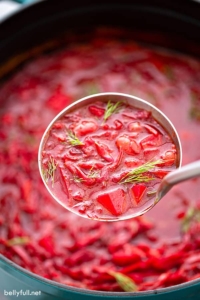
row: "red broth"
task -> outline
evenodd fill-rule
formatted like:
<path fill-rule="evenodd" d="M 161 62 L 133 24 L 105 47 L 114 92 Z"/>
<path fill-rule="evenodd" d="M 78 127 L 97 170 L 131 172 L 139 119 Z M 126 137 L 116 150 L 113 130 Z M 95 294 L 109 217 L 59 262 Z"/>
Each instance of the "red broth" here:
<path fill-rule="evenodd" d="M 135 95 L 156 104 L 171 120 L 177 129 L 183 146 L 183 164 L 200 159 L 200 83 L 200 61 L 191 57 L 161 49 L 154 49 L 145 45 L 141 45 L 129 39 L 111 37 L 107 37 L 99 32 L 83 43 L 74 42 L 57 52 L 39 57 L 28 63 L 0 88 L 1 115 L 0 140 L 0 252 L 14 262 L 32 272 L 57 282 L 88 289 L 110 291 L 124 291 L 124 286 L 118 276 L 126 275 L 132 283 L 130 290 L 148 290 L 175 285 L 200 277 L 200 267 L 199 210 L 200 204 L 199 179 L 192 180 L 174 187 L 166 197 L 144 216 L 125 221 L 107 223 L 84 219 L 66 210 L 50 197 L 44 186 L 39 174 L 37 159 L 39 142 L 46 127 L 56 114 L 74 100 L 95 92 L 122 92 Z"/>
<path fill-rule="evenodd" d="M 44 137 L 44 143 L 41 156 L 42 176 L 51 194 L 68 209 L 78 214 L 92 219 L 105 220 L 118 220 L 140 215 L 153 206 L 156 199 L 156 191 L 163 177 L 171 171 L 176 168 L 176 148 L 171 138 L 165 129 L 152 117 L 151 113 L 119 101 L 111 102 L 107 94 L 107 102 L 96 102 L 86 105 L 57 117 Z"/>

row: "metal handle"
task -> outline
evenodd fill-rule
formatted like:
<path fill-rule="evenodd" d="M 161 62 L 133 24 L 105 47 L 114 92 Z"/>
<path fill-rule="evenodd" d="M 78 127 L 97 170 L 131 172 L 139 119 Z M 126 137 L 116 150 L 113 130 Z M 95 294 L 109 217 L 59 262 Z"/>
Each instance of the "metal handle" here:
<path fill-rule="evenodd" d="M 179 183 L 187 180 L 193 178 L 200 176 L 200 161 L 195 161 L 195 162 L 188 164 L 170 173 L 166 176 L 164 178 L 160 185 L 158 190 L 157 193 L 157 198 L 156 202 L 158 202 L 173 186 Z"/>

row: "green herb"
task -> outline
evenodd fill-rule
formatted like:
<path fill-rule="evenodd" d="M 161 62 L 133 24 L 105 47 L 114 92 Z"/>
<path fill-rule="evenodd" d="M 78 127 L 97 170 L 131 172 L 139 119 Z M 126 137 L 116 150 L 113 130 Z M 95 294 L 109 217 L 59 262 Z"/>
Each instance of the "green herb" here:
<path fill-rule="evenodd" d="M 137 183 L 148 182 L 154 180 L 154 178 L 152 177 L 142 175 L 138 174 L 140 175 L 132 174 L 132 176 L 130 171 L 127 175 L 127 177 L 122 178 L 120 181 L 121 184 L 130 183 Z"/>
<path fill-rule="evenodd" d="M 197 92 L 193 91 L 191 91 L 190 96 L 192 102 L 194 103 L 198 102 L 198 100 L 199 96 Z"/>
<path fill-rule="evenodd" d="M 72 131 L 68 131 L 67 134 L 68 132 L 68 137 L 69 143 L 73 146 L 85 145 L 83 144 L 84 143 L 80 141 Z"/>
<path fill-rule="evenodd" d="M 49 162 L 48 160 L 48 165 L 47 170 L 46 170 L 43 169 L 42 171 L 45 182 L 46 181 L 47 183 L 50 178 L 52 182 L 52 186 L 54 185 L 54 181 L 55 173 L 57 167 L 57 163 L 56 165 L 54 158 L 50 157 Z"/>
<path fill-rule="evenodd" d="M 95 85 L 94 83 L 89 85 L 86 87 L 86 93 L 89 95 L 99 93 L 99 89 L 98 89 L 97 85 Z"/>
<path fill-rule="evenodd" d="M 97 178 L 99 175 L 99 171 L 98 170 L 94 170 L 93 167 L 92 167 L 87 175 L 89 178 Z"/>
<path fill-rule="evenodd" d="M 34 136 L 32 135 L 27 134 L 25 137 L 25 142 L 27 145 L 34 146 L 36 144 L 36 140 Z"/>
<path fill-rule="evenodd" d="M 196 107 L 191 107 L 190 111 L 190 115 L 192 119 L 194 119 L 198 121 L 200 120 L 200 108 Z"/>
<path fill-rule="evenodd" d="M 173 80 L 174 78 L 174 72 L 171 66 L 167 65 L 165 65 L 164 68 L 164 72 L 168 78 L 168 79 Z"/>
<path fill-rule="evenodd" d="M 191 94 L 191 103 L 192 101 L 191 107 L 189 113 L 190 113 L 190 117 L 195 120 L 200 121 L 200 95 L 196 92 L 192 91 Z"/>
<path fill-rule="evenodd" d="M 154 178 L 144 175 L 147 172 L 153 169 L 157 164 L 161 164 L 162 162 L 162 160 L 159 160 L 155 161 L 151 161 L 147 162 L 144 164 L 134 169 L 127 174 L 121 179 L 120 183 L 124 184 L 125 183 L 142 182 L 147 182 L 153 180 L 154 180 Z"/>
<path fill-rule="evenodd" d="M 189 208 L 185 216 L 182 221 L 181 228 L 183 232 L 187 232 L 190 228 L 193 223 L 196 222 L 200 222 L 200 210 L 196 208 L 192 207 L 190 208 Z"/>
<path fill-rule="evenodd" d="M 73 179 L 72 180 L 77 183 L 83 182 L 84 180 L 84 179 L 77 176 L 73 176 Z"/>
<path fill-rule="evenodd" d="M 116 281 L 122 289 L 126 292 L 132 292 L 137 291 L 137 285 L 135 283 L 130 277 L 123 274 L 119 272 L 109 271 L 108 274 L 114 277 Z"/>
<path fill-rule="evenodd" d="M 49 177 L 48 174 L 48 170 L 42 169 L 42 174 L 45 182 L 48 182 Z"/>
<path fill-rule="evenodd" d="M 15 237 L 6 241 L 6 245 L 10 247 L 17 245 L 24 245 L 28 243 L 29 243 L 30 239 L 30 238 L 26 236 L 21 236 L 23 237 Z"/>
<path fill-rule="evenodd" d="M 108 104 L 107 102 L 106 110 L 104 114 L 104 121 L 105 121 L 113 114 L 118 112 L 120 108 L 120 106 L 122 102 L 119 102 L 113 103 L 109 100 Z"/>

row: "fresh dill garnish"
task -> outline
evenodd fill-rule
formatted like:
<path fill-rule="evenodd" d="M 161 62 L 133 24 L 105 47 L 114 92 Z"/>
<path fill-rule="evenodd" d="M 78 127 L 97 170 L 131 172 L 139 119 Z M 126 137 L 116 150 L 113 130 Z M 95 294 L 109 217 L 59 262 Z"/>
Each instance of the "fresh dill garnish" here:
<path fill-rule="evenodd" d="M 71 131 L 69 131 L 67 132 L 68 136 L 69 143 L 73 146 L 77 146 L 84 145 L 82 141 L 80 141 L 76 135 Z"/>
<path fill-rule="evenodd" d="M 186 214 L 182 220 L 181 226 L 181 230 L 185 233 L 191 228 L 192 224 L 194 224 L 196 222 L 200 222 L 200 210 L 197 208 L 191 207 L 187 210 Z"/>
<path fill-rule="evenodd" d="M 113 113 L 117 113 L 119 111 L 121 103 L 122 103 L 121 101 L 114 103 L 113 103 L 109 100 L 107 104 L 106 109 L 104 115 L 104 121 L 106 121 Z"/>
<path fill-rule="evenodd" d="M 198 121 L 200 120 L 200 108 L 193 106 L 195 107 L 191 107 L 190 111 L 190 115 L 192 119 L 194 119 Z"/>
<path fill-rule="evenodd" d="M 42 174 L 45 182 L 48 182 L 49 177 L 48 172 L 48 170 L 42 169 Z"/>
<path fill-rule="evenodd" d="M 10 247 L 17 245 L 23 245 L 27 244 L 30 240 L 30 238 L 26 236 L 23 236 L 19 237 L 15 237 L 10 239 L 6 241 L 6 245 Z"/>
<path fill-rule="evenodd" d="M 86 92 L 89 96 L 90 95 L 94 94 L 99 93 L 99 89 L 98 86 L 93 83 L 89 84 L 86 88 Z"/>
<path fill-rule="evenodd" d="M 191 93 L 191 107 L 189 113 L 190 113 L 190 117 L 195 120 L 198 121 L 200 121 L 200 109 L 199 94 L 197 92 L 193 91 Z"/>
<path fill-rule="evenodd" d="M 90 172 L 86 175 L 90 178 L 97 178 L 99 175 L 99 171 L 98 170 L 94 170 L 93 166 L 89 171 Z"/>
<path fill-rule="evenodd" d="M 55 158 L 50 157 L 49 161 L 48 162 L 47 169 L 45 170 L 43 169 L 42 171 L 45 182 L 46 181 L 47 183 L 50 178 L 52 182 L 52 188 L 54 184 L 55 174 L 55 173 L 57 166 L 57 165 L 54 159 Z"/>
<path fill-rule="evenodd" d="M 108 274 L 114 277 L 119 286 L 121 287 L 123 291 L 128 292 L 133 292 L 138 290 L 136 289 L 138 289 L 136 284 L 135 283 L 130 277 L 123 274 L 121 272 L 109 271 Z"/>
<path fill-rule="evenodd" d="M 84 181 L 84 179 L 80 177 L 76 176 L 75 177 L 74 175 L 72 180 L 77 183 L 80 183 Z"/>
<path fill-rule="evenodd" d="M 153 169 L 157 164 L 161 164 L 162 162 L 162 160 L 158 159 L 160 160 L 152 161 L 152 160 L 147 162 L 140 166 L 132 170 L 125 175 L 120 181 L 120 183 L 125 184 L 123 183 L 143 182 L 147 182 L 155 179 L 146 175 L 144 175 L 144 174 Z"/>
<path fill-rule="evenodd" d="M 174 78 L 174 72 L 171 66 L 167 65 L 165 65 L 164 68 L 164 72 L 168 79 L 173 80 Z"/>
<path fill-rule="evenodd" d="M 120 183 L 124 184 L 127 183 L 139 183 L 152 181 L 154 178 L 147 176 L 141 175 L 143 174 L 137 174 L 139 175 L 133 174 L 131 176 L 131 172 L 127 174 L 125 178 L 124 176 L 120 181 Z"/>

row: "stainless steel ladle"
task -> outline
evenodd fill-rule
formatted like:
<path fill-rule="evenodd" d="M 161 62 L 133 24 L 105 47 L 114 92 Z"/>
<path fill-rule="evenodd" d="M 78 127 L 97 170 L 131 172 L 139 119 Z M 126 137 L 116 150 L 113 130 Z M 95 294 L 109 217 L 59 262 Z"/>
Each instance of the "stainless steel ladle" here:
<path fill-rule="evenodd" d="M 138 212 L 134 215 L 127 216 L 127 215 L 123 218 L 109 219 L 106 221 L 113 221 L 135 217 L 143 214 L 152 208 L 155 204 L 159 202 L 162 197 L 175 185 L 183 181 L 196 177 L 200 176 L 200 160 L 187 165 L 181 167 L 182 159 L 182 149 L 180 140 L 177 132 L 174 126 L 164 113 L 157 108 L 153 105 L 146 101 L 137 97 L 126 94 L 118 93 L 99 93 L 81 99 L 73 103 L 60 112 L 52 121 L 47 128 L 43 135 L 39 148 L 38 160 L 40 173 L 46 187 L 49 192 L 54 198 L 57 201 L 66 208 L 70 209 L 58 199 L 54 195 L 49 188 L 43 177 L 42 172 L 42 167 L 41 163 L 42 159 L 42 151 L 49 132 L 53 124 L 60 118 L 64 115 L 73 111 L 81 107 L 86 105 L 91 104 L 97 101 L 107 102 L 109 98 L 110 102 L 116 102 L 120 101 L 130 105 L 137 108 L 146 110 L 151 112 L 152 116 L 161 124 L 170 135 L 172 140 L 176 147 L 177 151 L 177 169 L 171 172 L 163 178 L 156 192 L 154 204 L 145 209 Z"/>

